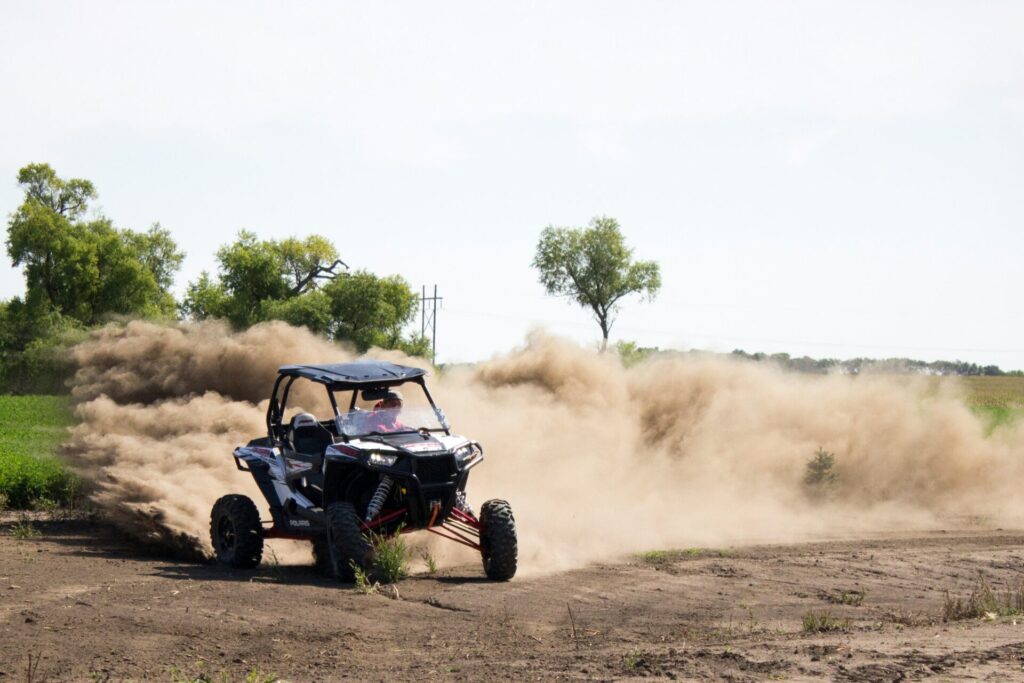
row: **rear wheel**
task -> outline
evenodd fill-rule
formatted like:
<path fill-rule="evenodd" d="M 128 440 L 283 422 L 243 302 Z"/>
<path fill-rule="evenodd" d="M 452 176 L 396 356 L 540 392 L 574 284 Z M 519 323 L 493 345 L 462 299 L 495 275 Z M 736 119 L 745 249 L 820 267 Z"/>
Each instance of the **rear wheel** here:
<path fill-rule="evenodd" d="M 326 509 L 328 531 L 326 544 L 329 555 L 329 568 L 334 576 L 343 582 L 355 582 L 355 575 L 353 565 L 363 571 L 368 571 L 372 564 L 372 547 L 362 534 L 360 519 L 353 506 L 347 502 L 336 502 L 329 505 Z"/>
<path fill-rule="evenodd" d="M 232 567 L 241 568 L 251 568 L 257 566 L 261 559 L 263 547 L 262 528 L 257 508 L 251 499 L 243 495 L 231 494 L 222 497 L 214 504 L 211 515 L 211 541 L 217 560 Z"/>
<path fill-rule="evenodd" d="M 505 581 L 510 579 L 515 575 L 517 568 L 517 533 L 511 507 L 508 502 L 501 500 L 489 500 L 482 505 L 480 518 L 481 528 L 480 535 L 481 551 L 485 573 L 490 579 Z"/>

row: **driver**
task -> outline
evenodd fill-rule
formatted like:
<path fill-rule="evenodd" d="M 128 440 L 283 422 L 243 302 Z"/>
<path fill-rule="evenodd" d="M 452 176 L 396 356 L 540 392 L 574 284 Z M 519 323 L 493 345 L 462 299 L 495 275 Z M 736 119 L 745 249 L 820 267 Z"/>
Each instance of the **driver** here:
<path fill-rule="evenodd" d="M 403 406 L 403 396 L 398 390 L 389 390 L 382 399 L 375 404 L 373 410 L 376 425 L 374 431 L 385 432 L 392 432 L 405 430 L 408 428 L 398 420 Z"/>

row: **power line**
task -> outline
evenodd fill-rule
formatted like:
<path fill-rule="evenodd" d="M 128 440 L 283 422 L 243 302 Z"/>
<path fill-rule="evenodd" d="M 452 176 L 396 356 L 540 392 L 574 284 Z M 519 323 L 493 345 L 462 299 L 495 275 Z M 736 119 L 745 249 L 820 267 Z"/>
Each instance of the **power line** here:
<path fill-rule="evenodd" d="M 436 344 L 437 322 L 437 309 L 438 303 L 444 299 L 438 296 L 438 288 L 436 284 L 434 286 L 433 296 L 428 298 L 426 295 L 426 285 L 422 286 L 420 301 L 421 305 L 421 337 L 426 338 L 428 329 L 430 333 L 432 360 L 432 364 L 436 365 Z M 430 302 L 431 306 L 428 311 L 427 302 Z"/>

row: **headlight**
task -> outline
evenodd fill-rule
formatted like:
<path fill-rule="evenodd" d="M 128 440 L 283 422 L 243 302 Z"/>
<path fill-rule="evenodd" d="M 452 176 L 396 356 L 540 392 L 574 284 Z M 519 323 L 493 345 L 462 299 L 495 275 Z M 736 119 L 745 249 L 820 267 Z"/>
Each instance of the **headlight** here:
<path fill-rule="evenodd" d="M 387 467 L 394 465 L 398 457 L 397 455 L 387 455 L 379 453 L 370 453 L 369 458 L 369 463 L 376 466 Z"/>
<path fill-rule="evenodd" d="M 481 450 L 474 444 L 467 444 L 454 451 L 455 457 L 460 464 L 464 463 L 477 455 Z"/>

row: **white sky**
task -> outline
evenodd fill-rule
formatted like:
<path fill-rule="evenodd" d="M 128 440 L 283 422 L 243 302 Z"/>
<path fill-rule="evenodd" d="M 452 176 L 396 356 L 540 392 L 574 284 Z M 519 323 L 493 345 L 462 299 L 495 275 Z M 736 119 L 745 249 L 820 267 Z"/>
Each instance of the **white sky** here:
<path fill-rule="evenodd" d="M 349 265 L 440 288 L 439 361 L 477 360 L 519 344 L 533 325 L 594 344 L 600 333 L 587 312 L 546 296 L 529 265 L 539 233 L 546 224 L 583 225 L 600 213 L 618 218 L 637 256 L 661 262 L 664 289 L 652 305 L 628 300 L 611 336 L 649 346 L 781 352 L 797 355 L 947 358 L 1024 369 L 1024 267 L 1024 3 L 1018 2 L 708 2 L 383 3 L 206 3 L 4 2 L 0 9 L 0 212 L 18 206 L 17 169 L 30 162 L 49 162 L 61 175 L 92 179 L 100 193 L 99 207 L 120 226 L 142 229 L 159 220 L 189 253 L 176 290 L 215 263 L 213 252 L 244 227 L 268 238 L 322 232 L 334 241 Z M 5 260 L 0 268 L 0 297 L 22 293 L 22 276 Z"/>

